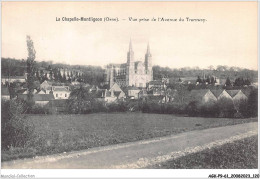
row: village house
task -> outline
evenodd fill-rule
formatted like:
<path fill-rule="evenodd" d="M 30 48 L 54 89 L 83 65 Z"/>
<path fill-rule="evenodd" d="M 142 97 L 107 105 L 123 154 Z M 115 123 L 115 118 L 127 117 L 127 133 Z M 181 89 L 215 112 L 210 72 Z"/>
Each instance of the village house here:
<path fill-rule="evenodd" d="M 208 89 L 201 89 L 199 90 L 192 90 L 190 93 L 189 98 L 189 102 L 195 101 L 199 102 L 203 104 L 209 103 L 217 101 L 217 99 L 213 93 Z"/>
<path fill-rule="evenodd" d="M 103 101 L 108 103 L 115 102 L 117 99 L 117 95 L 116 97 L 113 90 L 111 91 L 106 90 L 108 89 L 102 89 L 98 91 L 97 92 L 96 97 L 99 101 Z"/>
<path fill-rule="evenodd" d="M 165 95 L 165 89 L 158 88 L 154 87 L 150 88 L 150 89 L 148 93 L 154 96 L 160 96 Z"/>
<path fill-rule="evenodd" d="M 117 99 L 122 99 L 126 98 L 125 92 L 123 91 L 117 83 L 114 83 L 110 89 L 109 90 L 111 93 L 113 90 L 115 97 L 116 95 Z"/>
<path fill-rule="evenodd" d="M 157 89 L 155 88 L 160 89 L 166 89 L 167 86 L 166 86 L 165 82 L 164 82 L 157 80 L 153 80 L 155 81 L 150 81 L 148 84 L 148 90 Z"/>
<path fill-rule="evenodd" d="M 227 92 L 232 98 L 234 102 L 238 102 L 243 100 L 247 100 L 249 98 L 241 91 L 243 90 L 226 90 Z"/>
<path fill-rule="evenodd" d="M 119 99 L 126 98 L 126 94 L 125 93 L 120 87 L 117 83 L 116 83 L 115 82 L 109 90 L 111 93 L 113 90 L 115 97 L 116 95 L 117 99 Z"/>
<path fill-rule="evenodd" d="M 139 95 L 138 95 L 141 90 L 138 88 L 134 86 L 130 86 L 132 87 L 127 87 L 125 90 L 127 94 L 127 96 L 131 99 L 138 99 Z"/>
<path fill-rule="evenodd" d="M 148 95 L 147 90 L 146 89 L 142 89 L 138 94 L 138 99 L 145 99 Z"/>
<path fill-rule="evenodd" d="M 227 90 L 227 92 L 232 98 L 234 106 L 236 110 L 239 110 L 240 103 L 243 101 L 245 101 L 249 98 L 240 90 Z"/>
<path fill-rule="evenodd" d="M 108 103 L 115 102 L 117 100 L 124 100 L 126 97 L 125 93 L 119 88 L 116 87 L 118 86 L 114 86 L 114 88 L 112 88 L 109 90 L 105 89 L 101 89 L 97 91 L 96 96 L 97 99 L 101 101 L 107 102 Z"/>
<path fill-rule="evenodd" d="M 211 90 L 211 91 L 215 96 L 217 99 L 218 100 L 223 99 L 227 99 L 232 100 L 232 97 L 228 94 L 226 90 L 220 89 L 216 89 L 218 90 Z"/>
<path fill-rule="evenodd" d="M 49 87 L 53 87 L 52 86 L 51 82 L 50 82 L 46 80 L 44 81 L 40 84 L 40 89 L 44 89 L 45 90 L 51 88 Z"/>
<path fill-rule="evenodd" d="M 55 99 L 68 99 L 70 94 L 70 91 L 68 86 L 53 86 L 50 88 L 52 88 L 51 90 L 53 94 Z"/>

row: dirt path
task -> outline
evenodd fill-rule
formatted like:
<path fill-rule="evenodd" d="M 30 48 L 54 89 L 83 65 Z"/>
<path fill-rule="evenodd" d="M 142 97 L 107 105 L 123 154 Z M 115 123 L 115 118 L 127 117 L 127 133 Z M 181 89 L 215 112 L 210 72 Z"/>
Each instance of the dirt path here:
<path fill-rule="evenodd" d="M 28 159 L 11 161 L 2 163 L 2 168 L 5 169 L 12 168 L 29 169 L 64 168 L 82 169 L 95 168 L 145 168 L 149 166 L 157 164 L 192 153 L 198 152 L 212 147 L 222 145 L 233 141 L 238 140 L 258 134 L 258 125 L 257 121 L 252 123 L 248 123 L 202 130 L 188 132 L 170 136 L 128 143 L 95 148 L 81 151 L 60 154 L 34 158 L 35 159 Z"/>

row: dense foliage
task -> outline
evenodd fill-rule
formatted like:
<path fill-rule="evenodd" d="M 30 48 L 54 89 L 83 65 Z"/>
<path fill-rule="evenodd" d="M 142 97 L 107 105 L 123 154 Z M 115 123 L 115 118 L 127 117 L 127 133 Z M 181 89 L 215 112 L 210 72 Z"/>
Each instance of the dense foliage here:
<path fill-rule="evenodd" d="M 166 67 L 161 67 L 157 65 L 153 67 L 153 71 L 154 79 L 157 80 L 161 79 L 165 77 L 175 80 L 173 81 L 178 81 L 185 77 L 196 77 L 200 76 L 202 78 L 204 74 L 209 75 L 213 75 L 221 79 L 227 79 L 229 76 L 229 79 L 234 80 L 239 77 L 243 77 L 250 80 L 251 81 L 256 80 L 258 75 L 256 71 L 247 69 L 243 69 L 238 67 L 231 67 L 223 66 L 219 65 L 215 70 L 212 66 L 205 69 L 200 69 L 199 67 L 191 68 L 188 67 L 184 68 L 177 69 Z M 211 80 L 213 79 L 208 79 Z"/>
<path fill-rule="evenodd" d="M 27 109 L 27 105 L 24 101 L 20 100 L 10 100 L 8 101 L 2 101 L 1 104 L 2 115 L 1 118 L 1 135 L 2 139 L 1 144 L 1 148 L 5 150 L 5 149 L 9 149 L 12 147 L 24 147 L 29 144 L 28 143 L 33 136 L 34 128 L 32 124 L 27 121 L 24 115 Z"/>

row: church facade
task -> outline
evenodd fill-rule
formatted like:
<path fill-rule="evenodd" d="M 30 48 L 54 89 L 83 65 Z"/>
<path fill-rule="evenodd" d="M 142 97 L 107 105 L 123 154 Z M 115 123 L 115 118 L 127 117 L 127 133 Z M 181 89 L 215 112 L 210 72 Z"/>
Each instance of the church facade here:
<path fill-rule="evenodd" d="M 146 87 L 146 84 L 153 80 L 152 60 L 152 56 L 150 50 L 149 44 L 147 45 L 147 49 L 144 62 L 140 61 L 135 61 L 134 57 L 134 53 L 131 40 L 130 39 L 129 50 L 127 53 L 127 62 L 122 64 L 110 64 L 106 66 L 106 79 L 109 84 L 110 87 L 115 83 L 122 87 L 126 87 L 130 86 L 141 87 L 143 88 Z"/>

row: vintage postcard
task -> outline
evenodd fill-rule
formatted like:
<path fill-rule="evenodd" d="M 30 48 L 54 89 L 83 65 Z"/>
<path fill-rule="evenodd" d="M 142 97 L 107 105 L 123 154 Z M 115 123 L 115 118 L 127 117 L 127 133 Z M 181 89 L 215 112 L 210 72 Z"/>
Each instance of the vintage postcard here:
<path fill-rule="evenodd" d="M 259 178 L 258 143 L 258 5 L 257 1 L 231 2 L 181 1 L 155 2 L 134 1 L 124 2 L 39 2 L 17 2 L 3 1 L 1 5 L 2 18 L 1 67 L 1 178 L 54 178 L 123 177 L 208 178 Z M 126 170 L 104 170 L 100 171 L 95 169 L 128 169 Z M 42 169 L 67 169 L 65 170 L 40 170 Z M 129 169 L 151 169 L 149 170 L 127 170 Z"/>

